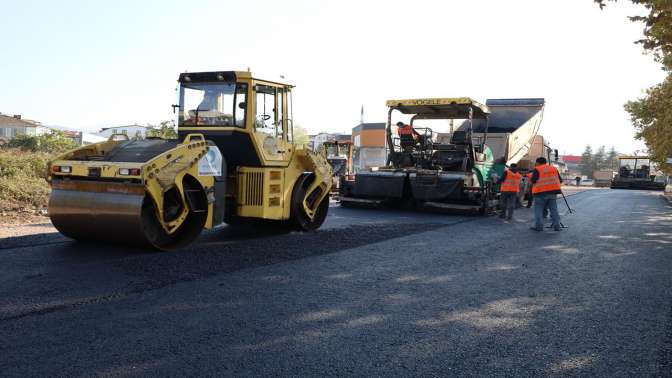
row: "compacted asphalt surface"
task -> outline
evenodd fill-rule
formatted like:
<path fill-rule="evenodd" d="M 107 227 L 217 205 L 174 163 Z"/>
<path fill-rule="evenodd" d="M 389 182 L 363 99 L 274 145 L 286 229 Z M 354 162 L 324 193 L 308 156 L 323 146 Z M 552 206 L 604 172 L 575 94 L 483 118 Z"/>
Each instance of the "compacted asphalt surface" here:
<path fill-rule="evenodd" d="M 566 230 L 531 232 L 531 210 L 519 209 L 510 223 L 498 218 L 339 208 L 334 204 L 323 228 L 313 233 L 281 233 L 266 229 L 224 228 L 203 234 L 195 245 L 174 253 L 160 253 L 119 246 L 77 243 L 55 233 L 0 239 L 0 376 L 183 375 L 252 376 L 624 376 L 672 376 L 672 208 L 657 192 L 604 190 L 586 191 L 567 198 L 576 212 L 569 215 L 560 203 Z"/>

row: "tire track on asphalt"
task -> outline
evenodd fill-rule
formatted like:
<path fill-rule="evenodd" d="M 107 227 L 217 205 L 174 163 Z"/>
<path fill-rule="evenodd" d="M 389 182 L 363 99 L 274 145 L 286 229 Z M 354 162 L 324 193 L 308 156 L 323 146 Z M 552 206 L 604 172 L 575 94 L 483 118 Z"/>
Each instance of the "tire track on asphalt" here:
<path fill-rule="evenodd" d="M 119 300 L 182 282 L 188 282 L 218 274 L 227 273 L 331 253 L 375 243 L 385 240 L 397 238 L 465 223 L 488 219 L 490 216 L 473 216 L 452 222 L 434 223 L 404 224 L 403 228 L 396 224 L 383 223 L 381 224 L 352 226 L 309 233 L 297 233 L 276 235 L 271 237 L 248 239 L 237 237 L 234 241 L 220 238 L 227 233 L 209 232 L 202 236 L 198 243 L 182 251 L 144 255 L 134 255 L 112 262 L 115 267 L 132 276 L 143 278 L 141 282 L 132 284 L 124 290 L 108 294 L 95 296 L 43 306 L 39 308 L 0 318 L 0 322 L 18 320 L 26 317 L 44 315 L 59 311 L 95 304 Z M 29 245 L 35 247 L 73 242 L 69 240 Z M 331 250 L 319 249 L 330 244 L 340 246 Z M 565 195 L 570 197 L 586 192 L 586 190 Z M 21 246 L 0 249 L 25 248 Z M 241 251 L 241 244 L 248 247 Z M 256 235 L 255 229 L 251 235 Z"/>
<path fill-rule="evenodd" d="M 167 287 L 183 282 L 188 282 L 220 274 L 224 274 L 306 258 L 314 257 L 338 252 L 354 248 L 465 223 L 488 219 L 490 217 L 472 217 L 448 223 L 424 223 L 399 225 L 390 223 L 350 226 L 345 228 L 325 230 L 317 232 L 284 234 L 279 236 L 233 241 L 218 239 L 219 235 L 215 233 L 207 236 L 203 241 L 187 249 L 168 253 L 160 253 L 128 256 L 112 262 L 111 267 L 118 272 L 135 280 L 128 283 L 120 289 L 111 288 L 114 292 L 89 295 L 79 299 L 63 300 L 59 303 L 54 303 L 58 299 L 22 312 L 0 318 L 0 323 L 82 307 L 88 305 L 117 301 L 136 295 Z"/>

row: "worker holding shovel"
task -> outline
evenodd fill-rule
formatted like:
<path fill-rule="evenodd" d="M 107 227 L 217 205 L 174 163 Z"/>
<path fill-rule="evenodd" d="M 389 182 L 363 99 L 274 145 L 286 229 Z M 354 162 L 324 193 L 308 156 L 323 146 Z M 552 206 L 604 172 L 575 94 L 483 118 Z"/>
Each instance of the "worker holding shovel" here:
<path fill-rule="evenodd" d="M 502 213 L 501 213 L 500 218 L 506 218 L 507 220 L 511 220 L 518 200 L 518 193 L 520 190 L 520 184 L 522 176 L 518 171 L 516 164 L 511 164 L 509 169 L 505 170 L 502 176 L 498 182 L 500 184 L 501 200 Z"/>
<path fill-rule="evenodd" d="M 534 208 L 535 224 L 531 229 L 535 231 L 543 231 L 543 211 L 546 206 L 550 211 L 552 222 L 552 228 L 556 231 L 560 231 L 561 227 L 560 218 L 557 206 L 557 195 L 562 194 L 561 187 L 561 177 L 558 171 L 554 166 L 550 165 L 544 157 L 540 157 L 536 161 L 535 169 L 533 170 L 531 180 L 533 185 L 532 192 L 534 199 Z"/>

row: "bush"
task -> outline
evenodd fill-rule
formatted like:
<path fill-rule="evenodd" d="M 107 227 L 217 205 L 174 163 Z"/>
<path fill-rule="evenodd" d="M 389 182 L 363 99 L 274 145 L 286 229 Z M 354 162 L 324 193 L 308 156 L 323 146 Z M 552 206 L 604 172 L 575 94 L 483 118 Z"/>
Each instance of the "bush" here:
<path fill-rule="evenodd" d="M 76 148 L 77 144 L 71 139 L 65 136 L 64 132 L 56 131 L 55 130 L 49 133 L 37 136 L 19 135 L 9 141 L 7 146 L 10 148 L 17 148 L 25 151 L 40 152 L 55 153 L 64 152 L 68 150 Z"/>
<path fill-rule="evenodd" d="M 42 209 L 47 207 L 49 191 L 49 186 L 46 180 L 47 174 L 47 163 L 54 158 L 54 154 L 24 151 L 20 149 L 0 149 L 0 212 L 28 209 Z"/>

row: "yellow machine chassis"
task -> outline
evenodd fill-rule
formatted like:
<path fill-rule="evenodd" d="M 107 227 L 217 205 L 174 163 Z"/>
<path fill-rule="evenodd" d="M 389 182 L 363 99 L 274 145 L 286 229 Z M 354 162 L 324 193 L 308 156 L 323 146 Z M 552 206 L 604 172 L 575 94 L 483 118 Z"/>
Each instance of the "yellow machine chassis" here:
<path fill-rule="evenodd" d="M 245 112 L 245 127 L 235 126 L 208 127 L 179 125 L 178 130 L 184 141 L 172 145 L 170 141 L 130 141 L 125 135 L 121 141 L 115 134 L 106 142 L 80 147 L 61 156 L 49 164 L 49 178 L 52 188 L 49 210 L 53 224 L 61 233 L 76 239 L 139 242 L 161 249 L 173 249 L 190 243 L 203 228 L 212 228 L 222 221 L 236 218 L 253 218 L 295 222 L 303 230 L 318 228 L 326 215 L 326 203 L 332 184 L 332 170 L 325 157 L 293 143 L 288 137 L 290 133 L 290 109 L 287 104 L 292 86 L 253 78 L 249 72 L 235 72 L 236 83 L 244 83 L 248 88 Z M 258 131 L 255 121 L 256 91 L 258 86 L 275 88 L 276 103 L 268 109 L 280 108 L 282 117 L 277 115 L 273 123 L 279 130 L 275 135 Z M 253 150 L 258 159 L 255 166 L 240 164 L 231 167 L 226 164 L 226 155 L 238 152 L 222 151 L 214 138 L 223 134 L 248 137 L 251 142 L 248 153 Z M 214 177 L 212 171 L 199 174 L 199 162 L 208 152 L 208 148 L 216 148 L 221 152 L 223 177 Z M 124 158 L 144 160 L 140 162 L 118 161 Z M 273 138 L 272 149 L 265 142 Z M 219 78 L 232 73 L 223 73 Z"/>

